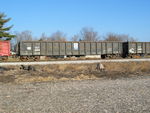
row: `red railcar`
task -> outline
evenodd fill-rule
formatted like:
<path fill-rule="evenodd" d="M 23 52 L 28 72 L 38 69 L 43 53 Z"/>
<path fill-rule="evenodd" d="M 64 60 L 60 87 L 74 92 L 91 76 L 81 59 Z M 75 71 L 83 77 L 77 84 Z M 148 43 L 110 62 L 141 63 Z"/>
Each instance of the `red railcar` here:
<path fill-rule="evenodd" d="M 1 57 L 5 56 L 3 57 L 7 56 L 10 56 L 11 55 L 10 52 L 10 41 L 0 41 L 0 57 L 3 56 Z"/>

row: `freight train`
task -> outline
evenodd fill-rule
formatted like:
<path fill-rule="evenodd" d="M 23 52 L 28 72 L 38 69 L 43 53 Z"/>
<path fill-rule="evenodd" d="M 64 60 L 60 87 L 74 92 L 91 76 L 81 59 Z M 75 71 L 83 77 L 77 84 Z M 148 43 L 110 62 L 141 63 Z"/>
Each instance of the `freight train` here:
<path fill-rule="evenodd" d="M 22 41 L 18 43 L 16 49 L 16 56 L 20 58 L 22 60 L 27 60 L 29 59 L 38 60 L 42 57 L 70 57 L 74 56 L 78 57 L 85 56 L 99 56 L 99 58 L 117 58 L 121 57 L 124 58 L 128 57 L 132 58 L 139 57 L 143 57 L 146 55 L 150 55 L 150 42 L 119 42 L 113 41 L 115 42 L 106 41 L 108 42 L 102 41 L 93 42 L 87 41 L 75 41 L 77 42 L 71 41 L 62 42 L 56 41 Z M 0 41 L 0 56 L 2 57 L 6 57 L 11 56 L 10 51 L 10 42 L 8 41 Z"/>

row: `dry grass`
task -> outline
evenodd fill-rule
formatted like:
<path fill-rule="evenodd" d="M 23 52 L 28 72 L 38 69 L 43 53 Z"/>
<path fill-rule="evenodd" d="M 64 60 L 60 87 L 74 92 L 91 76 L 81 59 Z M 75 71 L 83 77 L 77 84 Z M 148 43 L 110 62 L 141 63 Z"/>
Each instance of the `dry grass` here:
<path fill-rule="evenodd" d="M 104 65 L 106 66 L 106 70 L 109 71 L 113 71 L 126 72 L 130 73 L 141 72 L 150 72 L 150 63 L 148 62 L 127 62 L 125 63 L 105 63 Z"/>
<path fill-rule="evenodd" d="M 97 70 L 97 64 L 69 64 L 53 65 L 35 66 L 33 67 L 37 70 L 33 71 L 29 71 L 20 69 L 20 67 L 16 66 L 15 68 L 14 66 L 4 67 L 6 69 L 0 71 L 0 82 L 7 83 L 15 83 L 34 82 L 55 81 L 62 80 L 60 81 L 71 80 L 76 80 L 91 79 L 108 78 L 128 77 L 132 76 L 141 75 L 148 75 L 150 72 L 150 63 L 148 62 L 128 62 L 124 63 L 103 63 L 105 70 L 103 71 Z"/>
<path fill-rule="evenodd" d="M 50 76 L 51 77 L 45 77 L 38 76 L 34 77 L 24 77 L 16 79 L 15 82 L 18 83 L 32 82 L 40 82 L 51 81 L 55 81 L 56 79 L 55 78 Z"/>

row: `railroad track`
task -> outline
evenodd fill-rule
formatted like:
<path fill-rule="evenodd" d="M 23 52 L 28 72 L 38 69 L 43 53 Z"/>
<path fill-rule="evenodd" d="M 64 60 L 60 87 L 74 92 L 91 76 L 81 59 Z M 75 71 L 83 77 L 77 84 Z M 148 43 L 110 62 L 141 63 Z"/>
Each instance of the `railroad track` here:
<path fill-rule="evenodd" d="M 45 61 L 41 62 L 43 61 L 37 62 L 2 62 L 1 61 L 0 66 L 5 66 L 9 65 L 7 66 L 12 65 L 41 65 L 56 64 L 77 64 L 88 63 L 86 64 L 92 63 L 96 63 L 111 62 L 146 62 L 146 61 L 150 62 L 150 59 L 110 59 L 112 60 L 108 59 L 110 60 L 82 60 L 68 61 Z"/>

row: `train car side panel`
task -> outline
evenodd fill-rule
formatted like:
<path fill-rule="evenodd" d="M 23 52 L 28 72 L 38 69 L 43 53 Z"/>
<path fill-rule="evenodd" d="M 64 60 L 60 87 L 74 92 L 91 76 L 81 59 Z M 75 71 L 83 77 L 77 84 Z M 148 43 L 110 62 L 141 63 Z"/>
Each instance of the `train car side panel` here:
<path fill-rule="evenodd" d="M 96 51 L 97 47 L 96 42 L 91 42 L 91 55 L 96 55 L 97 54 Z"/>
<path fill-rule="evenodd" d="M 66 49 L 65 42 L 60 42 L 60 55 L 66 55 L 66 50 L 65 47 Z"/>
<path fill-rule="evenodd" d="M 40 44 L 41 48 L 41 52 L 40 50 L 41 55 L 46 56 L 47 54 L 46 50 L 47 52 L 47 43 L 45 42 L 41 42 L 41 46 Z"/>
<path fill-rule="evenodd" d="M 46 47 L 46 53 L 48 54 L 45 54 L 49 56 L 53 55 L 53 49 L 52 42 L 47 42 Z"/>
<path fill-rule="evenodd" d="M 119 42 L 119 52 L 122 56 L 123 54 L 123 43 L 121 42 Z"/>
<path fill-rule="evenodd" d="M 85 47 L 86 55 L 90 55 L 91 53 L 91 43 L 89 42 L 85 42 Z"/>
<path fill-rule="evenodd" d="M 84 42 L 80 42 L 79 45 L 79 54 L 81 55 L 85 55 L 85 43 Z"/>
<path fill-rule="evenodd" d="M 146 53 L 146 45 L 144 41 L 142 44 L 142 52 L 143 54 Z"/>
<path fill-rule="evenodd" d="M 150 43 L 148 42 L 146 42 L 146 54 L 150 54 Z"/>
<path fill-rule="evenodd" d="M 55 56 L 60 55 L 60 49 L 59 51 L 60 46 L 59 48 L 60 44 L 59 46 L 60 43 L 56 42 L 52 42 L 53 50 L 53 55 L 57 55 Z"/>
<path fill-rule="evenodd" d="M 41 55 L 41 44 L 39 43 L 32 43 L 33 45 L 33 55 L 37 56 L 36 55 L 38 56 Z"/>
<path fill-rule="evenodd" d="M 10 41 L 0 41 L 0 56 L 10 56 Z"/>
<path fill-rule="evenodd" d="M 102 42 L 102 54 L 107 54 L 107 49 L 106 51 L 107 46 L 106 48 L 106 43 L 104 42 Z"/>
<path fill-rule="evenodd" d="M 140 42 L 135 43 L 137 44 L 137 53 L 140 54 L 143 52 L 142 43 Z"/>
<path fill-rule="evenodd" d="M 72 42 L 72 51 L 73 55 L 79 55 L 79 42 Z"/>
<path fill-rule="evenodd" d="M 102 51 L 102 46 L 101 42 L 97 42 L 97 54 L 100 55 L 101 55 Z"/>
<path fill-rule="evenodd" d="M 72 55 L 72 43 L 68 42 L 66 42 L 66 55 Z"/>
<path fill-rule="evenodd" d="M 113 44 L 112 42 L 113 54 L 119 54 L 120 52 L 120 47 L 119 43 L 115 42 Z"/>
<path fill-rule="evenodd" d="M 133 42 L 129 42 L 129 53 L 134 54 L 138 53 L 137 52 L 137 44 Z"/>
<path fill-rule="evenodd" d="M 108 54 L 108 55 L 113 53 L 113 44 L 112 46 L 113 43 L 112 42 L 108 42 L 107 44 L 106 42 L 106 54 Z"/>
<path fill-rule="evenodd" d="M 20 55 L 22 56 L 26 56 L 33 55 L 33 44 L 30 42 L 21 42 L 20 45 L 19 49 L 20 47 Z"/>

